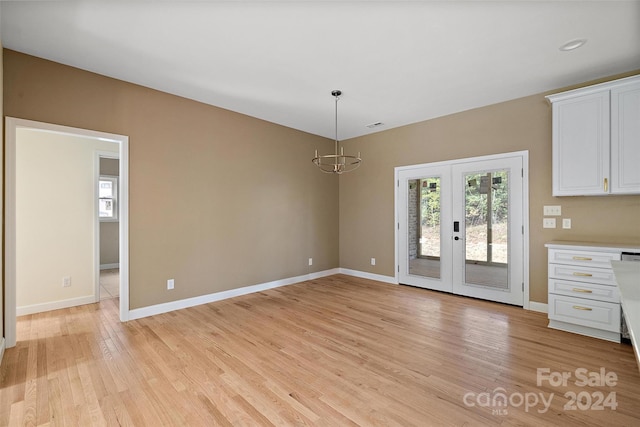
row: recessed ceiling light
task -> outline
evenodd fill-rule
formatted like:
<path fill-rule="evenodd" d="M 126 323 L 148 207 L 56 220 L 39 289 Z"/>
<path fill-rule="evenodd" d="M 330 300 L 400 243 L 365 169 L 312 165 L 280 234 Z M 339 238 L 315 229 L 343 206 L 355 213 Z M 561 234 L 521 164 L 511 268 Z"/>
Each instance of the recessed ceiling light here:
<path fill-rule="evenodd" d="M 559 50 L 564 51 L 569 51 L 574 50 L 584 45 L 587 41 L 587 39 L 575 39 L 567 42 L 560 46 Z"/>

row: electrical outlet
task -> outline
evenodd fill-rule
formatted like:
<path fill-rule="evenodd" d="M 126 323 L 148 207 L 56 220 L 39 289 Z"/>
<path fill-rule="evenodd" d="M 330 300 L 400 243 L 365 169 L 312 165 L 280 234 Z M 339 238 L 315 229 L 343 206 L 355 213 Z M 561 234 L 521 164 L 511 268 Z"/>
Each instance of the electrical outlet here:
<path fill-rule="evenodd" d="M 314 259 L 310 258 L 308 260 L 308 265 L 311 266 L 313 265 L 313 260 Z"/>
<path fill-rule="evenodd" d="M 546 216 L 560 216 L 561 214 L 561 206 L 557 205 L 553 205 L 555 206 L 544 206 L 543 210 L 543 214 Z"/>
<path fill-rule="evenodd" d="M 171 290 L 174 289 L 175 281 L 174 279 L 168 279 L 167 282 L 167 290 Z"/>
<path fill-rule="evenodd" d="M 563 218 L 562 221 L 562 228 L 565 229 L 571 229 L 571 219 L 569 218 Z"/>
<path fill-rule="evenodd" d="M 543 221 L 543 228 L 556 228 L 556 219 L 554 218 L 544 218 Z"/>
<path fill-rule="evenodd" d="M 374 266 L 376 265 L 376 260 L 375 258 L 371 258 L 371 265 Z"/>
<path fill-rule="evenodd" d="M 62 286 L 65 287 L 70 287 L 71 285 L 71 276 L 64 276 L 62 280 Z"/>

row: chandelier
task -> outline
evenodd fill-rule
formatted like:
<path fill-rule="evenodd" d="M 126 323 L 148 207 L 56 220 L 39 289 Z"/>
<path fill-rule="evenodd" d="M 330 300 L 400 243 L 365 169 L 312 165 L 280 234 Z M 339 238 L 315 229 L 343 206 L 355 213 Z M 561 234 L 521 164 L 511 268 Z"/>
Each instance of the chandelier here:
<path fill-rule="evenodd" d="M 344 147 L 339 147 L 338 134 L 338 104 L 339 96 L 343 93 L 339 90 L 335 90 L 330 93 L 335 97 L 335 150 L 334 154 L 318 155 L 318 149 L 315 150 L 315 156 L 312 161 L 315 165 L 319 167 L 322 172 L 340 174 L 354 170 L 359 167 L 361 162 L 360 153 L 356 156 L 344 154 Z"/>

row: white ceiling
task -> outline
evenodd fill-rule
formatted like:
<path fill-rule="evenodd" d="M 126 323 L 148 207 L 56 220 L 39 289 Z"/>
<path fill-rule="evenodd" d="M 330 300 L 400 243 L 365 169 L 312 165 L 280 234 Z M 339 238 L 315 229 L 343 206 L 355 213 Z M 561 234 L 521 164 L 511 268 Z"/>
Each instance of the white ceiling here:
<path fill-rule="evenodd" d="M 260 1 L 43 1 L 1 1 L 1 40 L 4 47 L 174 94 L 333 139 L 335 133 L 333 88 L 344 92 L 339 105 L 339 139 L 345 139 L 640 68 L 640 1 L 303 1 Z M 569 40 L 586 37 L 588 43 L 575 51 L 561 52 L 558 48 Z M 365 125 L 380 121 L 386 125 L 371 130 Z"/>

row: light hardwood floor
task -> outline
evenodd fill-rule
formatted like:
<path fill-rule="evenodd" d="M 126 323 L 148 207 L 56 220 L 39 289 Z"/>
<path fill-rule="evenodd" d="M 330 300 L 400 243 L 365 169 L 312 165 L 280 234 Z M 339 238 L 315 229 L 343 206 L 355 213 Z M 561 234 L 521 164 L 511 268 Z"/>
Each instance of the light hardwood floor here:
<path fill-rule="evenodd" d="M 119 287 L 120 283 L 119 276 L 119 269 L 109 269 L 101 270 L 99 275 L 100 289 L 100 300 L 115 298 L 119 296 Z"/>
<path fill-rule="evenodd" d="M 640 376 L 631 347 L 548 329 L 546 316 L 514 307 L 408 287 L 338 275 L 120 324 L 116 299 L 79 307 L 18 318 L 18 346 L 6 351 L 0 371 L 0 426 L 27 425 L 74 426 L 111 425 L 157 426 L 164 425 L 212 426 L 318 425 L 322 426 L 375 425 L 411 426 L 450 425 L 521 425 L 640 426 Z M 616 410 L 565 410 L 567 392 L 607 395 L 615 391 Z M 575 371 L 581 369 L 616 373 L 617 381 L 613 387 L 576 385 Z M 537 368 L 573 373 L 565 385 L 536 384 Z M 508 406 L 486 405 L 483 398 L 503 391 L 511 400 Z M 534 394 L 552 402 L 547 412 L 541 402 L 526 410 L 519 397 L 533 401 Z"/>

